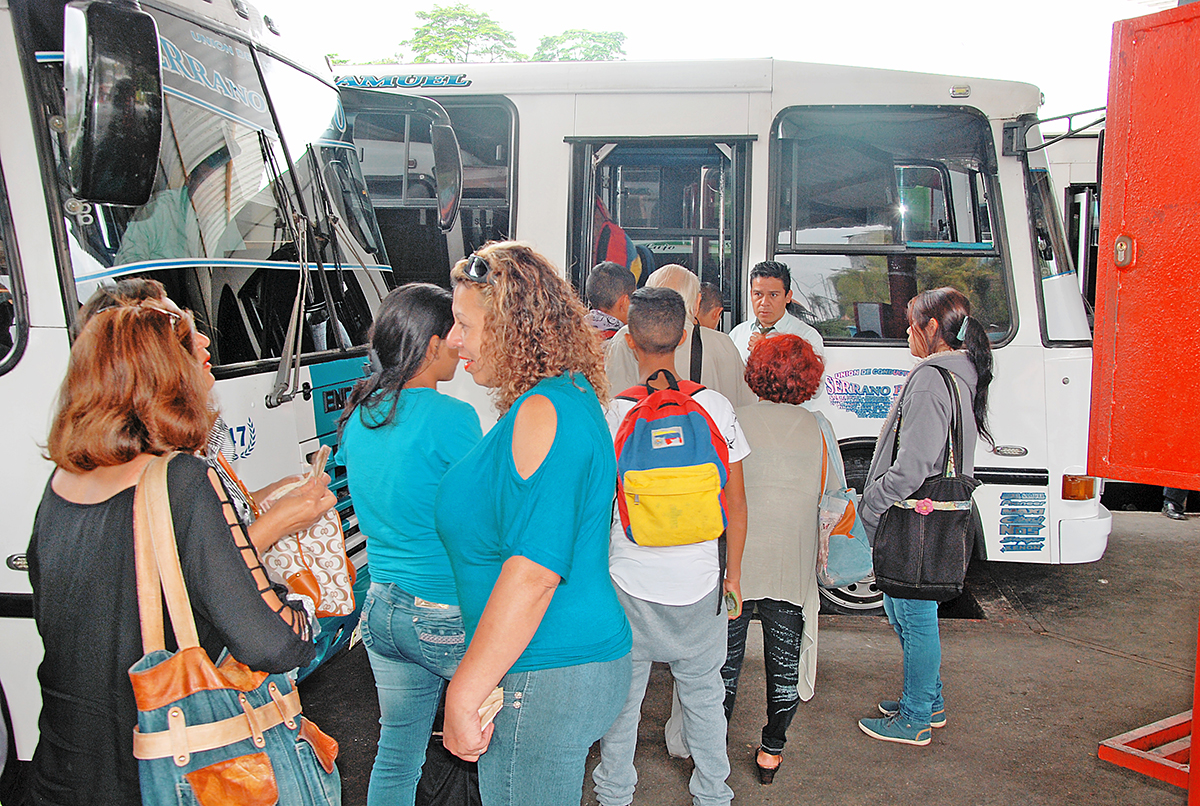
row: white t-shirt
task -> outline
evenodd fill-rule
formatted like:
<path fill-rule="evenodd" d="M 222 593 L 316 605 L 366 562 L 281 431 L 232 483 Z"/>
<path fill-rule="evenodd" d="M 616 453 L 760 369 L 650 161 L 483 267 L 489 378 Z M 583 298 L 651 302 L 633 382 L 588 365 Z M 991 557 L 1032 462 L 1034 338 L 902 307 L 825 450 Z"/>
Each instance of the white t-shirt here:
<path fill-rule="evenodd" d="M 768 337 L 776 333 L 781 333 L 797 335 L 809 342 L 817 354 L 823 357 L 823 339 L 817 330 L 786 311 L 777 322 Z M 731 339 L 739 351 L 743 362 L 748 361 L 749 351 L 749 340 L 757 325 L 757 319 L 751 319 L 736 326 L 730 334 Z"/>
<path fill-rule="evenodd" d="M 634 597 L 655 603 L 678 606 L 694 604 L 714 589 L 719 581 L 718 540 L 689 545 L 656 547 L 638 546 L 625 535 L 615 501 L 610 538 L 610 573 L 615 583 L 624 591 Z M 739 424 L 733 407 L 724 396 L 707 388 L 695 394 L 694 399 L 710 416 L 727 442 L 730 462 L 741 462 L 751 451 Z M 633 401 L 615 398 L 609 406 L 606 417 L 613 438 L 625 416 L 636 405 Z"/>

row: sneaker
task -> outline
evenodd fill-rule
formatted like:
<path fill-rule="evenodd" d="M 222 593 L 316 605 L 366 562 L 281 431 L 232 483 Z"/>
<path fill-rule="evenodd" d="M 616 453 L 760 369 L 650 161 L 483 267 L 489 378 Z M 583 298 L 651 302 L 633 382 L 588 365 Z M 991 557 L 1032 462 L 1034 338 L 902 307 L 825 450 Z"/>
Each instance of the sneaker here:
<path fill-rule="evenodd" d="M 1182 507 L 1172 501 L 1165 501 L 1162 508 L 1162 514 L 1170 519 L 1183 521 L 1188 519 Z"/>
<path fill-rule="evenodd" d="M 885 700 L 878 703 L 878 708 L 880 713 L 887 717 L 896 716 L 900 710 L 900 706 L 898 701 Z M 944 706 L 932 713 L 930 721 L 930 727 L 935 728 L 943 728 L 946 724 L 945 708 Z"/>
<path fill-rule="evenodd" d="M 921 724 L 905 721 L 898 715 L 893 716 L 867 719 L 860 719 L 858 723 L 861 730 L 869 736 L 880 740 L 919 746 L 924 746 L 931 743 L 931 730 L 929 724 Z"/>

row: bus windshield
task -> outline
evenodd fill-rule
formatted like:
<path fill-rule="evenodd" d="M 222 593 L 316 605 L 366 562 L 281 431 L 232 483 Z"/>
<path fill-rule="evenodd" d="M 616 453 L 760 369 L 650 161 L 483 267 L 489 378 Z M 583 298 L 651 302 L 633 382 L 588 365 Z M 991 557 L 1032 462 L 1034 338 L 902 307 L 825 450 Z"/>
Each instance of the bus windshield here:
<path fill-rule="evenodd" d="M 136 208 L 80 203 L 66 216 L 78 299 L 87 299 L 101 278 L 140 274 L 161 280 L 174 300 L 193 311 L 199 327 L 210 335 L 213 366 L 220 367 L 280 357 L 302 268 L 352 266 L 364 272 L 325 272 L 327 282 L 309 282 L 301 347 L 306 352 L 364 345 L 373 307 L 391 285 L 390 271 L 351 144 L 343 141 L 346 125 L 336 90 L 314 77 L 250 46 L 157 10 L 164 79 L 164 126 L 154 193 L 148 204 Z M 322 244 L 320 253 L 312 253 L 309 243 Z M 280 125 L 270 114 L 273 105 Z"/>
<path fill-rule="evenodd" d="M 994 343 L 1006 340 L 1013 328 L 1008 284 L 994 230 L 993 189 L 996 185 L 996 158 L 987 118 L 974 110 L 936 107 L 792 107 L 776 119 L 772 155 L 775 165 L 775 258 L 790 265 L 795 296 L 804 318 L 828 340 L 845 340 L 846 345 L 905 339 L 907 302 L 920 291 L 950 284 L 963 289 Z"/>

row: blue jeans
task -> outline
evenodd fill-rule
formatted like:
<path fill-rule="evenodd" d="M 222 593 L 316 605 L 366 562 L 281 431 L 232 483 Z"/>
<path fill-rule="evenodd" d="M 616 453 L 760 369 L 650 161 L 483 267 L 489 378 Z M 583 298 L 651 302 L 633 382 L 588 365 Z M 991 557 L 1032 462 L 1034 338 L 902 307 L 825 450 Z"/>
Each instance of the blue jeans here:
<path fill-rule="evenodd" d="M 623 706 L 630 685 L 631 665 L 628 654 L 616 660 L 509 674 L 500 681 L 504 691 L 504 706 L 494 719 L 495 729 L 488 748 L 478 761 L 480 792 L 483 806 L 561 806 L 580 803 L 587 756 L 592 745 L 606 733 Z"/>
<path fill-rule="evenodd" d="M 760 599 L 744 601 L 741 616 L 729 622 L 727 657 L 721 672 L 725 689 L 724 709 L 727 721 L 731 716 L 735 702 L 738 683 L 744 659 L 747 631 L 753 612 L 757 609 L 763 630 L 765 671 L 767 686 L 767 723 L 762 730 L 761 741 L 762 750 L 776 756 L 783 752 L 787 738 L 787 731 L 797 711 L 800 700 L 798 692 L 799 658 L 804 626 L 804 616 L 801 606 L 784 601 Z"/>
<path fill-rule="evenodd" d="M 462 659 L 466 644 L 459 607 L 423 602 L 394 584 L 372 582 L 361 614 L 360 631 L 376 681 L 380 710 L 380 737 L 368 789 L 368 806 L 413 804 L 434 720 L 443 690 Z"/>
<path fill-rule="evenodd" d="M 901 717 L 911 723 L 928 725 L 933 711 L 943 708 L 942 683 L 940 676 L 941 651 L 938 624 L 938 602 L 934 601 L 893 598 L 884 593 L 882 606 L 900 641 L 903 653 L 903 691 L 899 700 Z"/>

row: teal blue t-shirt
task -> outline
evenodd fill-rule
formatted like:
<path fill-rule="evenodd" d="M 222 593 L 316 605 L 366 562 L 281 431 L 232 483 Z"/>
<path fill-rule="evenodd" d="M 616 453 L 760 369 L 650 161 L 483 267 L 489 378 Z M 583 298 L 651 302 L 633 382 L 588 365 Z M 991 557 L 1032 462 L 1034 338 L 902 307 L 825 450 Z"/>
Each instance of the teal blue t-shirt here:
<path fill-rule="evenodd" d="M 473 635 L 506 559 L 520 555 L 558 574 L 562 579 L 531 642 L 510 670 L 520 672 L 615 660 L 630 652 L 631 632 L 608 571 L 608 543 L 616 475 L 615 455 L 601 406 L 585 376 L 572 373 L 543 380 L 516 401 L 508 412 L 465 457 L 445 474 L 436 500 L 437 529 L 449 553 L 468 639 Z M 530 395 L 544 395 L 554 406 L 557 417 L 556 436 L 548 454 L 534 474 L 523 480 L 516 471 L 511 448 L 515 416 L 523 401 Z"/>
<path fill-rule="evenodd" d="M 363 423 L 364 415 L 379 423 L 386 419 L 386 407 L 367 415 L 361 406 L 345 424 L 337 457 L 347 469 L 348 483 L 361 531 L 365 534 L 372 581 L 396 584 L 410 594 L 436 603 L 459 604 L 447 553 L 435 529 L 434 504 L 438 486 L 447 470 L 481 440 L 479 417 L 470 405 L 428 388 L 410 388 L 401 391 L 395 416 L 390 424 L 368 429 Z"/>

